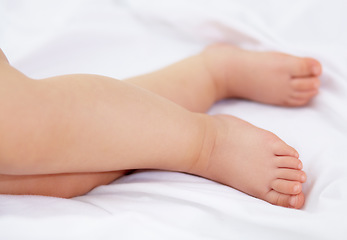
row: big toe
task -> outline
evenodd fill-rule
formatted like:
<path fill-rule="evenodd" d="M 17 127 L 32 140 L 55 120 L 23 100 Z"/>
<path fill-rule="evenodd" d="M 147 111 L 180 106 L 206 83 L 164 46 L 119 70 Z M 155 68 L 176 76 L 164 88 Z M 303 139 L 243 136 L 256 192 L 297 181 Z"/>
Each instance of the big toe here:
<path fill-rule="evenodd" d="M 290 68 L 293 75 L 293 77 L 303 77 L 318 76 L 320 75 L 322 71 L 322 67 L 319 61 L 316 60 L 312 58 L 308 58 L 292 57 L 290 61 L 288 63 Z"/>
<path fill-rule="evenodd" d="M 266 201 L 274 205 L 276 205 L 284 207 L 299 209 L 304 205 L 305 199 L 304 195 L 302 192 L 296 195 L 292 195 L 280 193 L 274 190 L 271 190 L 271 191 L 267 193 L 264 199 Z"/>

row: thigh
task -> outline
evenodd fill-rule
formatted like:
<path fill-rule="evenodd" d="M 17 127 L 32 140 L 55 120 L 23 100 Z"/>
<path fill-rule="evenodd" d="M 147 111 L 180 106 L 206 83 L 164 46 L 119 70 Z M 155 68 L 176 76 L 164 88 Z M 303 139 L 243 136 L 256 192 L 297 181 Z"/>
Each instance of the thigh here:
<path fill-rule="evenodd" d="M 0 174 L 0 194 L 11 194 L 22 195 L 26 194 L 31 195 L 41 195 L 68 198 L 85 194 L 94 188 L 98 186 L 107 184 L 124 175 L 127 171 L 112 171 L 114 172 L 94 173 L 75 173 L 61 174 L 39 175 L 25 175 L 21 176 L 15 175 L 6 175 Z M 14 85 L 17 91 L 20 84 L 15 83 L 17 82 L 21 83 L 28 78 L 27 77 L 10 66 L 6 57 L 2 50 L 0 48 L 0 80 L 3 90 L 8 93 L 11 86 Z"/>
<path fill-rule="evenodd" d="M 29 175 L 25 176 L 9 175 L 0 175 L 0 194 L 29 195 L 40 195 L 58 197 L 69 198 L 86 194 L 94 188 L 101 185 L 105 185 L 124 175 L 128 171 L 113 171 L 115 172 L 92 173 L 73 173 L 65 174 L 43 175 Z"/>

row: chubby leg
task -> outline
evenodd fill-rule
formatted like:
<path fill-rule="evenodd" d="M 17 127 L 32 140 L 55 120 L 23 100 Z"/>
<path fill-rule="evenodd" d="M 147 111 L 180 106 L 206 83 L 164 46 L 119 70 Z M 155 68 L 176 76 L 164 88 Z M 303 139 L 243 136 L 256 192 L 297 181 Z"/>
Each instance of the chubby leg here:
<path fill-rule="evenodd" d="M 133 78 L 125 81 L 140 86 L 169 99 L 193 111 L 197 111 L 208 109 L 215 100 L 214 83 L 210 81 L 209 76 L 200 57 L 193 57 L 162 70 L 157 71 L 153 76 L 146 75 Z M 0 192 L 4 194 L 28 194 L 43 195 L 61 197 L 71 197 L 85 194 L 95 187 L 100 185 L 107 184 L 124 175 L 128 171 L 114 171 L 105 173 L 84 173 L 62 174 L 30 175 L 20 176 L 22 175 L 0 175 Z M 10 68 L 11 72 L 10 77 L 16 77 L 17 74 L 22 75 L 14 69 L 9 66 L 6 57 L 0 49 L 0 60 L 3 68 Z M 183 71 L 187 71 L 186 67 L 196 68 L 194 76 L 189 76 L 191 72 L 189 70 L 187 75 L 183 74 L 176 80 L 172 75 L 174 70 Z M 196 89 L 198 86 L 200 89 L 199 94 L 189 94 L 190 89 Z M 184 95 L 180 89 L 182 84 L 186 86 Z M 169 81 L 162 81 L 163 76 L 165 78 L 170 77 Z M 203 80 L 199 83 L 192 80 L 197 79 Z M 171 91 L 176 88 L 175 94 Z M 191 86 L 186 85 L 191 81 Z M 201 98 L 201 94 L 207 97 Z M 170 83 L 170 86 L 164 83 Z"/>
<path fill-rule="evenodd" d="M 227 59 L 229 63 L 234 59 L 235 63 L 240 62 L 245 59 L 245 55 L 254 55 L 251 57 L 259 60 L 253 63 L 260 65 L 258 77 L 247 76 L 242 70 L 242 64 L 237 68 L 238 72 L 234 71 L 232 75 L 224 73 L 220 74 L 224 69 L 218 66 L 225 66 L 225 54 L 214 54 L 221 48 L 217 47 L 209 48 L 202 54 L 185 60 L 163 70 L 150 74 L 131 79 L 128 81 L 154 91 L 158 89 L 164 93 L 169 94 L 168 98 L 172 100 L 177 96 L 181 104 L 191 110 L 200 111 L 208 109 L 213 102 L 224 97 L 240 97 L 267 103 L 292 106 L 306 103 L 314 94 L 304 96 L 305 101 L 303 101 L 299 104 L 288 103 L 282 99 L 279 103 L 277 98 L 269 98 L 269 101 L 264 101 L 263 97 L 254 99 L 254 93 L 244 94 L 238 90 L 237 86 L 247 83 L 250 90 L 257 83 L 257 79 L 268 72 L 273 73 L 274 77 L 264 78 L 264 86 L 269 80 L 279 79 L 280 85 L 276 84 L 274 89 L 288 91 L 288 97 L 302 89 L 297 86 L 304 85 L 308 88 L 317 89 L 316 84 L 290 84 L 295 80 L 308 80 L 307 82 L 318 83 L 318 74 L 310 70 L 313 66 L 320 68 L 319 63 L 311 63 L 315 60 L 297 58 L 288 56 L 280 60 L 289 60 L 293 59 L 292 63 L 282 67 L 283 64 L 271 65 L 270 63 L 277 63 L 281 54 L 271 53 L 257 53 L 240 50 L 229 46 L 227 50 L 234 56 Z M 290 184 L 281 182 L 280 187 L 268 180 L 263 182 L 262 187 L 275 188 L 271 191 L 273 198 L 265 197 L 264 190 L 260 190 L 256 193 L 240 181 L 239 186 L 232 181 L 224 179 L 219 179 L 214 175 L 209 175 L 203 172 L 200 167 L 196 168 L 191 168 L 191 173 L 201 175 L 239 189 L 249 194 L 263 199 L 272 203 L 284 206 L 301 207 L 303 203 L 303 196 L 301 191 L 281 191 L 294 183 L 301 187 L 300 181 L 294 175 L 304 174 L 299 167 L 290 166 L 286 163 L 283 165 L 277 165 L 278 169 L 284 168 L 293 169 L 292 174 L 285 173 L 281 174 L 277 174 L 278 179 L 285 178 L 292 182 Z M 184 94 L 172 92 L 176 85 L 178 91 L 181 85 L 190 86 L 194 86 L 199 91 L 183 91 Z M 230 118 L 225 125 L 232 125 L 237 129 L 237 124 L 243 121 L 232 119 Z M 260 132 L 264 131 L 256 128 L 247 123 L 242 124 L 249 127 L 250 132 Z M 234 85 L 234 91 L 225 91 L 231 88 L 226 86 L 241 80 L 245 81 Z M 295 156 L 284 155 L 289 162 L 295 162 Z M 251 173 L 254 164 L 249 164 L 245 169 Z M 295 74 L 291 70 L 295 68 L 302 69 L 302 74 L 299 69 Z M 170 79 L 175 79 L 175 73 L 178 80 L 177 85 Z M 267 161 L 263 159 L 255 162 L 261 164 Z M 245 144 L 248 148 L 252 148 L 252 144 Z M 241 143 L 239 150 L 244 151 Z M 198 99 L 203 99 L 203 103 L 199 103 Z M 220 76 L 227 76 L 228 81 Z M 263 90 L 265 92 L 270 90 L 265 87 Z M 306 76 L 298 79 L 301 74 Z M 250 71 L 246 67 L 243 71 Z M 212 64 L 217 61 L 221 64 Z M 170 69 L 177 69 L 175 70 L 170 73 Z M 235 160 L 235 169 L 238 161 Z M 272 172 L 271 168 L 264 167 Z M 236 131 L 233 137 L 237 137 Z M 282 142 L 278 138 L 276 142 Z M 266 64 L 261 64 L 265 62 L 271 62 Z M 256 69 L 256 66 L 249 66 Z M 168 81 L 161 81 L 166 78 Z M 300 160 L 296 161 L 300 165 Z M 214 62 L 210 60 L 214 58 Z M 192 84 L 195 80 L 196 84 Z M 262 174 L 258 174 L 263 178 Z M 194 93 L 189 95 L 189 92 Z M 233 170 L 231 165 L 230 170 Z M 188 96 L 187 98 L 181 96 Z M 165 72 L 170 74 L 166 75 Z"/>
<path fill-rule="evenodd" d="M 190 94 L 191 100 L 184 103 L 189 97 L 181 97 L 181 104 L 185 104 L 190 111 L 205 111 L 217 100 L 225 98 L 241 98 L 264 103 L 289 107 L 293 107 L 305 105 L 318 93 L 319 83 L 319 78 L 322 68 L 319 62 L 311 58 L 302 58 L 276 52 L 255 52 L 243 50 L 226 44 L 216 44 L 205 49 L 200 56 L 194 56 L 168 67 L 165 71 L 173 73 L 168 75 L 162 70 L 129 80 L 151 90 L 160 89 L 168 93 L 168 99 L 174 99 L 178 93 L 186 96 Z M 199 162 L 190 172 L 225 184 L 267 201 L 273 204 L 287 207 L 300 208 L 304 205 L 304 196 L 301 190 L 301 184 L 306 181 L 306 176 L 302 169 L 302 164 L 298 157 L 298 153 L 272 133 L 265 131 L 237 118 L 230 116 L 215 116 L 217 131 L 213 149 L 208 160 Z M 191 79 L 178 75 L 185 72 L 179 70 L 184 62 L 195 62 L 196 66 L 205 66 L 204 70 L 194 71 L 199 68 L 190 68 Z M 199 93 L 204 97 L 197 109 L 194 104 Z M 175 87 L 177 82 L 182 86 L 189 86 L 182 90 Z M 225 158 L 224 154 L 230 154 L 230 158 Z M 171 76 L 178 77 L 176 80 L 172 80 Z M 159 81 L 164 78 L 169 81 Z M 186 64 L 186 68 L 193 65 Z M 208 89 L 212 92 L 207 94 Z"/>
<path fill-rule="evenodd" d="M 64 76 L 38 81 L 32 80 L 11 67 L 6 60 L 1 59 L 1 82 L 0 95 L 1 101 L 0 110 L 3 114 L 0 117 L 1 122 L 0 131 L 2 138 L 0 145 L 0 160 L 2 177 L 1 186 L 3 193 L 22 193 L 25 186 L 20 186 L 18 175 L 23 175 L 23 184 L 40 187 L 43 195 L 48 193 L 40 182 L 44 179 L 54 187 L 55 180 L 61 180 L 60 184 L 68 182 L 63 178 L 75 179 L 73 183 L 83 184 L 88 183 L 91 187 L 81 186 L 87 191 L 97 184 L 79 180 L 92 176 L 87 172 L 102 172 L 142 168 L 157 168 L 184 171 L 184 165 L 189 164 L 190 160 L 195 158 L 203 137 L 204 121 L 200 115 L 194 114 L 163 98 L 141 88 L 117 80 L 95 75 L 76 75 Z M 56 175 L 51 178 L 47 178 L 47 174 L 59 174 L 74 173 L 76 176 L 68 175 Z M 161 165 L 161 159 L 174 159 Z M 71 194 L 62 194 L 58 192 L 53 194 L 59 196 L 71 196 Z M 183 134 L 179 133 L 184 125 L 188 127 Z M 24 193 L 39 193 L 35 188 Z M 106 182 L 110 181 L 109 174 L 99 174 L 106 177 Z M 98 183 L 106 183 L 103 176 Z M 6 188 L 6 183 L 15 183 L 15 184 Z M 118 177 L 120 173 L 114 173 L 114 178 Z M 76 195 L 82 193 L 77 188 Z M 135 154 L 131 161 L 128 157 Z M 16 176 L 11 180 L 9 175 Z M 180 150 L 177 144 L 184 148 Z M 176 162 L 182 160 L 182 165 Z M 13 188 L 17 186 L 18 192 Z"/>
<path fill-rule="evenodd" d="M 134 77 L 125 81 L 149 90 L 170 100 L 194 112 L 204 112 L 218 99 L 214 81 L 212 81 L 211 76 L 205 66 L 204 60 L 201 54 L 183 60 L 179 62 L 150 74 Z M 85 194 L 96 186 L 109 183 L 122 176 L 127 171 L 115 171 L 104 173 L 83 173 L 65 174 L 35 175 L 18 176 L 8 175 L 0 175 L 0 192 L 10 194 L 34 194 L 64 197 L 70 197 Z M 16 74 L 21 74 L 9 66 L 5 56 L 0 50 L 0 61 L 4 63 L 1 67 L 6 68 L 10 68 L 11 72 L 10 77 L 16 77 Z M 74 188 L 76 192 L 73 194 Z"/>
<path fill-rule="evenodd" d="M 317 60 L 310 58 L 303 58 L 277 52 L 258 52 L 245 50 L 226 44 L 216 44 L 208 47 L 199 54 L 185 59 L 160 70 L 132 78 L 128 79 L 127 81 L 158 94 L 180 105 L 193 112 L 205 112 L 217 101 L 226 98 L 241 98 L 268 104 L 291 107 L 306 105 L 318 92 L 320 82 L 319 79 L 322 69 L 321 65 Z"/>

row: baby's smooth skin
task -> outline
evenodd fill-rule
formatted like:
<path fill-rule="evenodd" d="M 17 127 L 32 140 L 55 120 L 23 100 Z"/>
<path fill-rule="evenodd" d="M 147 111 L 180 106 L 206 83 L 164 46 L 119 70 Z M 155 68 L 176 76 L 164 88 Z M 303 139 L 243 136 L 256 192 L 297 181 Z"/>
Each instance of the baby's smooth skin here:
<path fill-rule="evenodd" d="M 238 118 L 225 116 L 215 116 L 214 120 L 219 122 L 215 128 L 219 130 L 209 159 L 202 166 L 198 163 L 200 171 L 198 175 L 226 184 L 249 194 L 277 205 L 296 208 L 301 208 L 304 203 L 304 195 L 302 191 L 302 185 L 306 180 L 306 174 L 301 170 L 303 166 L 296 150 L 286 144 L 272 133 L 256 127 Z M 207 65 L 215 79 L 217 88 L 221 94 L 220 98 L 231 97 L 244 98 L 263 103 L 292 107 L 305 105 L 314 96 L 318 93 L 319 83 L 318 77 L 321 73 L 321 66 L 316 60 L 309 58 L 299 58 L 280 53 L 271 52 L 261 53 L 250 52 L 224 45 L 218 45 L 207 48 L 206 53 Z"/>
<path fill-rule="evenodd" d="M 203 114 L 214 102 L 228 97 L 243 98 L 268 104 L 292 107 L 306 105 L 318 92 L 321 65 L 316 60 L 309 58 L 300 58 L 280 53 L 247 51 L 225 44 L 218 44 L 206 48 L 202 53 L 155 72 L 122 81 L 94 75 L 70 75 L 35 81 L 21 74 L 5 61 L 0 62 L 0 80 L 8 91 L 0 90 L 0 101 L 15 103 L 0 107 L 5 116 L 10 116 L 16 109 L 16 115 L 28 120 L 21 124 L 15 119 L 1 119 L 0 132 L 7 141 L 0 144 L 0 167 L 2 175 L 0 179 L 0 192 L 12 194 L 38 194 L 63 197 L 71 197 L 84 194 L 96 186 L 106 184 L 123 175 L 125 170 L 151 168 L 185 172 L 205 177 L 229 186 L 276 205 L 301 209 L 304 203 L 304 195 L 301 190 L 306 177 L 296 151 L 270 132 L 263 130 L 235 117 L 224 115 L 210 116 Z M 16 104 L 17 99 L 11 97 L 14 92 L 21 92 L 28 105 Z M 43 99 L 46 104 L 36 107 Z M 41 126 L 33 120 L 40 119 Z M 21 145 L 21 151 L 14 151 Z M 34 133 L 31 129 L 41 129 Z M 29 107 L 31 111 L 24 111 Z"/>

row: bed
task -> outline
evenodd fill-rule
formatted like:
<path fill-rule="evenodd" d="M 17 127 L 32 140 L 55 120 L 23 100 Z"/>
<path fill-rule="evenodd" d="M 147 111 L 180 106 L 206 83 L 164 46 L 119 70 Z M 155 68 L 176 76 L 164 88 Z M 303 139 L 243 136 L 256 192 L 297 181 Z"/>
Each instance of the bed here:
<path fill-rule="evenodd" d="M 70 199 L 36 196 L 22 196 L 0 195 L 0 239 L 184 239 L 224 239 L 347 239 L 347 14 L 347 2 L 343 0 L 284 0 L 280 1 L 268 0 L 259 1 L 255 0 L 166 0 L 54 0 L 50 1 L 38 0 L 27 1 L 15 0 L 1 0 L 0 5 L 0 46 L 14 66 L 33 78 L 39 78 L 68 73 L 88 73 L 99 74 L 121 79 L 151 71 L 198 52 L 212 42 L 227 42 L 247 49 L 283 51 L 292 54 L 317 58 L 323 65 L 320 94 L 307 106 L 298 108 L 284 108 L 260 104 L 243 100 L 226 100 L 219 102 L 210 109 L 209 114 L 225 113 L 234 115 L 260 127 L 271 131 L 299 151 L 308 180 L 302 187 L 307 201 L 301 210 L 288 209 L 272 205 L 228 187 L 203 178 L 182 173 L 153 170 L 142 170 L 123 177 L 108 185 L 98 187 L 86 195 Z"/>

